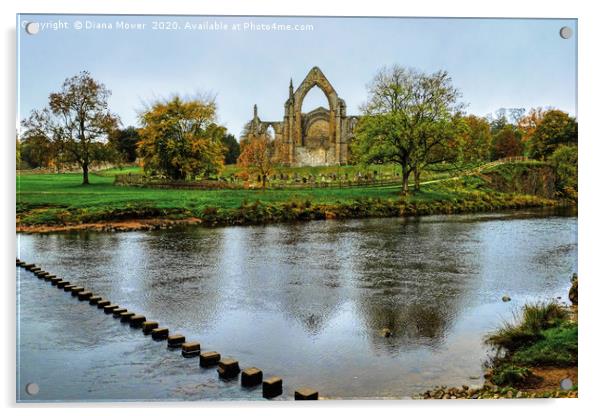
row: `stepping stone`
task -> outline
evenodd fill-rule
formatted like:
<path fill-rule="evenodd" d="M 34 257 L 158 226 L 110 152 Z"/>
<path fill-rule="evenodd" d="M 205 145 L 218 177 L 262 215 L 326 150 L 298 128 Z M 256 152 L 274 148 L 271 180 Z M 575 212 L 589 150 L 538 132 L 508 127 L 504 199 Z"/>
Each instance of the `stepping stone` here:
<path fill-rule="evenodd" d="M 29 268 L 29 272 L 30 271 L 34 273 L 41 271 L 41 268 L 39 267 L 34 267 L 36 266 Z"/>
<path fill-rule="evenodd" d="M 173 334 L 175 335 L 168 336 L 167 341 L 168 339 L 168 346 L 171 347 L 181 347 L 184 342 L 185 342 L 185 338 L 183 335 L 179 334 Z"/>
<path fill-rule="evenodd" d="M 63 280 L 59 277 L 54 277 L 50 279 L 52 285 L 54 286 L 59 285 L 57 284 Z"/>
<path fill-rule="evenodd" d="M 212 351 L 208 351 L 210 352 L 204 352 L 200 354 L 200 366 L 206 368 L 217 365 L 221 358 L 220 354 L 218 352 Z"/>
<path fill-rule="evenodd" d="M 263 389 L 262 394 L 264 398 L 272 398 L 278 396 L 282 394 L 282 379 L 279 377 L 271 377 L 263 381 Z"/>
<path fill-rule="evenodd" d="M 200 350 L 201 348 L 200 343 L 196 342 L 186 342 L 182 344 L 182 355 L 187 358 L 196 357 L 200 355 Z"/>
<path fill-rule="evenodd" d="M 96 305 L 98 302 L 102 300 L 102 297 L 97 295 L 96 295 L 89 297 L 89 303 L 92 305 Z"/>
<path fill-rule="evenodd" d="M 60 288 L 64 288 L 66 286 L 72 284 L 68 281 L 63 280 L 59 282 L 57 282 L 57 287 Z"/>
<path fill-rule="evenodd" d="M 151 330 L 152 339 L 155 340 L 164 340 L 168 338 L 169 331 L 168 328 L 156 328 Z"/>
<path fill-rule="evenodd" d="M 39 271 L 34 273 L 39 277 L 43 277 L 42 278 L 50 274 L 49 272 L 45 271 Z"/>
<path fill-rule="evenodd" d="M 29 271 L 31 271 L 31 268 L 35 267 L 35 264 L 31 264 L 25 263 L 22 267 Z"/>
<path fill-rule="evenodd" d="M 223 358 L 218 363 L 218 367 L 217 371 L 220 378 L 231 378 L 235 377 L 239 374 L 240 370 L 239 364 L 236 360 L 229 358 Z"/>
<path fill-rule="evenodd" d="M 117 305 L 112 304 L 108 304 L 103 306 L 104 311 L 106 314 L 110 314 L 116 309 L 120 307 Z"/>
<path fill-rule="evenodd" d="M 243 370 L 241 374 L 241 385 L 244 387 L 252 387 L 261 384 L 263 380 L 263 374 L 261 370 L 255 367 L 251 367 Z"/>
<path fill-rule="evenodd" d="M 84 292 L 86 290 L 82 287 L 76 286 L 71 289 L 72 294 L 71 292 L 72 297 L 73 296 L 77 296 L 80 292 Z"/>
<path fill-rule="evenodd" d="M 126 312 L 127 312 L 127 309 L 122 307 L 120 308 L 114 309 L 112 312 L 114 318 L 121 318 L 121 313 Z"/>
<path fill-rule="evenodd" d="M 78 286 L 71 284 L 67 285 L 66 284 L 63 288 L 64 291 L 67 292 L 71 291 L 74 288 Z"/>
<path fill-rule="evenodd" d="M 121 322 L 129 322 L 130 318 L 136 315 L 134 312 L 130 312 L 126 311 L 127 312 L 123 312 L 120 314 L 120 318 Z"/>
<path fill-rule="evenodd" d="M 107 306 L 110 305 L 110 301 L 108 300 L 106 300 L 102 299 L 104 300 L 99 300 L 96 305 L 99 309 L 103 309 Z"/>
<path fill-rule="evenodd" d="M 56 278 L 56 275 L 48 274 L 43 277 L 45 281 L 50 281 L 53 279 L 51 278 Z"/>
<path fill-rule="evenodd" d="M 295 389 L 294 395 L 294 399 L 297 400 L 318 400 L 319 396 L 318 392 L 317 391 L 310 388 L 304 387 L 297 389 L 296 391 Z"/>
<path fill-rule="evenodd" d="M 146 320 L 145 316 L 141 315 L 134 315 L 129 319 L 130 325 L 130 327 L 135 328 L 140 328 L 142 325 Z"/>
<path fill-rule="evenodd" d="M 144 334 L 146 335 L 150 334 L 152 330 L 158 328 L 158 322 L 152 321 L 146 321 L 142 323 L 142 329 Z"/>
<path fill-rule="evenodd" d="M 91 296 L 92 298 L 93 293 L 90 291 L 84 291 L 82 292 L 81 292 L 77 295 L 79 300 L 83 301 L 84 300 L 88 300 Z"/>

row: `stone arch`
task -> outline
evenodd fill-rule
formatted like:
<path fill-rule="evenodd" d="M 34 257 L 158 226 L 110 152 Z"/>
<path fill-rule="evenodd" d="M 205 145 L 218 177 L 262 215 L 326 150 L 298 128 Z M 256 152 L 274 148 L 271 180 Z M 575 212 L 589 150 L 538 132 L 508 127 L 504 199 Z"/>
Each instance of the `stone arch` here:
<path fill-rule="evenodd" d="M 339 102 L 339 98 L 335 90 L 321 70 L 317 67 L 313 67 L 294 93 L 293 119 L 295 120 L 294 131 L 294 141 L 297 146 L 302 146 L 302 114 L 301 112 L 304 98 L 312 88 L 317 87 L 321 89 L 325 95 L 329 105 L 329 141 L 335 143 L 337 132 L 336 119 L 336 115 L 338 111 Z"/>
<path fill-rule="evenodd" d="M 302 146 L 307 146 L 310 141 L 310 147 L 316 147 L 320 142 L 320 147 L 326 148 L 326 149 L 330 147 L 330 112 L 323 107 L 319 107 L 305 114 L 302 120 Z M 318 141 L 310 140 L 313 138 L 318 138 Z"/>
<path fill-rule="evenodd" d="M 324 93 L 329 104 L 330 111 L 335 111 L 338 101 L 338 95 L 329 81 L 318 67 L 313 67 L 294 93 L 294 112 L 297 113 L 301 112 L 303 101 L 308 92 L 313 88 L 316 87 L 320 88 Z"/>
<path fill-rule="evenodd" d="M 348 162 L 348 146 L 357 122 L 357 117 L 347 115 L 345 101 L 340 98 L 330 82 L 318 67 L 313 67 L 295 91 L 291 80 L 289 86 L 289 93 L 284 105 L 284 117 L 282 121 L 261 121 L 258 116 L 257 107 L 254 105 L 254 117 L 248 124 L 249 128 L 245 137 L 263 134 L 271 126 L 275 132 L 275 139 L 280 161 L 285 164 L 296 166 L 310 166 L 344 164 Z M 306 96 L 314 87 L 318 87 L 325 95 L 328 105 L 321 106 L 302 114 L 303 105 Z M 306 137 L 308 143 L 304 143 Z"/>

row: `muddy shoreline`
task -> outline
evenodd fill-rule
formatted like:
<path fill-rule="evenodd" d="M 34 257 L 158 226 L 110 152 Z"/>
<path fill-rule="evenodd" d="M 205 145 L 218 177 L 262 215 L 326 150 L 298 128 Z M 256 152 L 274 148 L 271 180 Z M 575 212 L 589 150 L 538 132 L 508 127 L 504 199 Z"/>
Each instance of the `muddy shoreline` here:
<path fill-rule="evenodd" d="M 20 233 L 40 234 L 62 232 L 86 231 L 109 232 L 142 231 L 161 229 L 167 229 L 179 226 L 199 225 L 203 223 L 199 218 L 176 219 L 167 219 L 155 218 L 153 219 L 133 219 L 127 220 L 105 221 L 76 224 L 52 225 L 21 225 L 17 224 L 16 231 Z"/>

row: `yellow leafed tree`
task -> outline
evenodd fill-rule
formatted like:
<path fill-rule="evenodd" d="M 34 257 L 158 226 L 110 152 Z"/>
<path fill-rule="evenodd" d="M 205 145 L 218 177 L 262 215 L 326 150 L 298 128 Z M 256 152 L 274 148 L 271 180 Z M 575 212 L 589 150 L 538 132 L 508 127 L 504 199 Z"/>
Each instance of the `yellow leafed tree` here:
<path fill-rule="evenodd" d="M 189 100 L 176 96 L 169 100 L 157 101 L 140 115 L 142 126 L 140 133 L 141 140 L 138 144 L 138 153 L 141 158 L 145 172 L 152 175 L 160 174 L 176 180 L 194 179 L 198 177 L 206 177 L 219 173 L 223 167 L 226 149 L 222 141 L 226 129 L 216 123 L 216 106 L 213 100 L 200 98 Z"/>

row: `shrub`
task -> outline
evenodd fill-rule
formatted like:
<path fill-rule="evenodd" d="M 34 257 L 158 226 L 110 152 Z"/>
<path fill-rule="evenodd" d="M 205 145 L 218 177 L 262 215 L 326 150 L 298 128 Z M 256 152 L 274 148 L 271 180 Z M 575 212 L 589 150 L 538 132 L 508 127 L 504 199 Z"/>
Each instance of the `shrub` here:
<path fill-rule="evenodd" d="M 542 303 L 528 304 L 523 307 L 521 316 L 516 319 L 517 323 L 504 323 L 502 327 L 493 333 L 488 335 L 485 340 L 487 343 L 513 351 L 523 346 L 532 344 L 543 337 L 542 331 L 549 328 L 560 325 L 567 317 L 567 311 L 554 301 L 549 303 Z"/>

